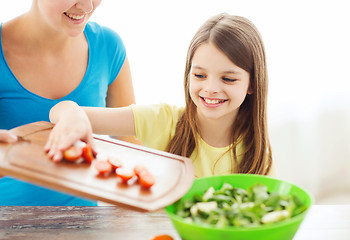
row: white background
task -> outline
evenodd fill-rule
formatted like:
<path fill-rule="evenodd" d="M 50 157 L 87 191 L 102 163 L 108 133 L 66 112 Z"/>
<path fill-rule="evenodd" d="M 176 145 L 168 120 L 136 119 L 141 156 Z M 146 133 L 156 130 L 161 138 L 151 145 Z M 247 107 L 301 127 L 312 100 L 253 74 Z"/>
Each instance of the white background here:
<path fill-rule="evenodd" d="M 113 29 L 120 34 L 126 46 L 131 67 L 137 103 L 143 104 L 165 102 L 178 105 L 184 105 L 183 78 L 187 48 L 192 37 L 201 24 L 208 18 L 221 12 L 244 16 L 251 20 L 261 32 L 266 47 L 269 77 L 268 119 L 271 140 L 279 177 L 302 185 L 313 193 L 318 203 L 350 203 L 350 185 L 350 107 L 349 71 L 350 67 L 350 16 L 347 1 L 299 0 L 290 1 L 266 0 L 218 0 L 140 1 L 126 1 L 104 0 L 91 19 Z M 31 0 L 0 0 L 0 22 L 4 22 L 28 10 L 31 4 Z"/>

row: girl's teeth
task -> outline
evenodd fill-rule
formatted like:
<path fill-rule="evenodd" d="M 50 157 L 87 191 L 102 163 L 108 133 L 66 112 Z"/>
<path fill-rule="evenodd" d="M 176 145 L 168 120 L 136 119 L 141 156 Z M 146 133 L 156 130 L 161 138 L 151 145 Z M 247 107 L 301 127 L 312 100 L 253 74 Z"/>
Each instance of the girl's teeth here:
<path fill-rule="evenodd" d="M 208 99 L 204 98 L 205 102 L 209 104 L 217 104 L 223 102 L 222 100 L 213 99 L 213 100 Z"/>

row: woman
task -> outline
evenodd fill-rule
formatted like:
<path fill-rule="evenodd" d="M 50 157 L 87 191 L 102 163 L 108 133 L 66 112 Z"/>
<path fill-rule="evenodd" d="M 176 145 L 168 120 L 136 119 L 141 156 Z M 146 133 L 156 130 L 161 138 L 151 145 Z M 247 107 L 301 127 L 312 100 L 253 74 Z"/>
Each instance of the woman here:
<path fill-rule="evenodd" d="M 135 102 L 130 70 L 124 45 L 118 34 L 107 28 L 92 22 L 88 22 L 89 18 L 100 4 L 102 0 L 33 0 L 31 8 L 28 12 L 0 26 L 0 130 L 0 141 L 16 141 L 16 136 L 11 135 L 7 130 L 28 123 L 45 120 L 49 121 L 49 111 L 52 106 L 63 100 L 71 100 L 82 106 L 117 107 L 127 106 Z M 96 205 L 96 203 L 73 197 L 42 188 L 7 177 L 3 177 L 0 181 L 0 205 Z"/>

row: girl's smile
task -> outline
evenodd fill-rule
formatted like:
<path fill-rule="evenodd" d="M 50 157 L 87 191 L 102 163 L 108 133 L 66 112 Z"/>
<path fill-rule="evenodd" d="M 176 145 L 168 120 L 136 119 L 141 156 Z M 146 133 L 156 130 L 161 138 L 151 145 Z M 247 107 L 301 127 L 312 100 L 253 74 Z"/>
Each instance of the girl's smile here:
<path fill-rule="evenodd" d="M 225 103 L 223 102 L 229 101 L 226 99 L 211 98 L 201 97 L 200 95 L 201 101 L 202 99 L 203 105 L 204 105 L 209 108 L 215 108 L 220 106 Z"/>

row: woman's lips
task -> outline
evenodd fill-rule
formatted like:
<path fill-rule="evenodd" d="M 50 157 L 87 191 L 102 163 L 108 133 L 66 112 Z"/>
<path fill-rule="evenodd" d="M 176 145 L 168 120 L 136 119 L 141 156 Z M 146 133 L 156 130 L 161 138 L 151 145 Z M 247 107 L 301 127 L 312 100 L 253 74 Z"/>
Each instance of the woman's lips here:
<path fill-rule="evenodd" d="M 65 12 L 64 14 L 71 20 L 75 23 L 78 24 L 82 22 L 84 22 L 86 14 L 74 14 Z"/>

